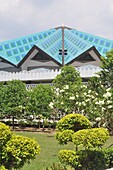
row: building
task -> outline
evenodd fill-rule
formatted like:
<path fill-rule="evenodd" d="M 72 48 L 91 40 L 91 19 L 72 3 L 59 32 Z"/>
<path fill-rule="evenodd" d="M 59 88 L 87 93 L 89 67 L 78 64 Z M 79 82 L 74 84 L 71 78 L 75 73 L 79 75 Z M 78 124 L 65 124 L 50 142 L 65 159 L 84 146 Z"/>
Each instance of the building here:
<path fill-rule="evenodd" d="M 3 82 L 14 79 L 19 79 L 28 84 L 34 84 L 42 82 L 50 83 L 54 79 L 56 75 L 60 73 L 60 68 L 64 65 L 71 65 L 75 67 L 79 71 L 82 78 L 87 81 L 88 78 L 94 75 L 94 73 L 100 71 L 100 67 L 101 60 L 100 56 L 105 56 L 105 53 L 113 48 L 113 40 L 110 40 L 93 35 L 79 31 L 77 30 L 63 26 L 54 28 L 41 32 L 11 40 L 6 41 L 4 42 L 0 42 L 0 81 L 4 81 Z"/>

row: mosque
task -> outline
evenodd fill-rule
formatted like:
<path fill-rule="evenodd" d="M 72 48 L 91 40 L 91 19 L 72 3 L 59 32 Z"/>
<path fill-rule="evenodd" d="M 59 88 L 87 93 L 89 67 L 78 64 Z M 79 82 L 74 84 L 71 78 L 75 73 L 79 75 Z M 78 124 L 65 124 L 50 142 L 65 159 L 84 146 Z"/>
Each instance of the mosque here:
<path fill-rule="evenodd" d="M 83 81 L 87 81 L 91 77 L 97 72 L 100 71 L 101 56 L 105 57 L 107 51 L 110 51 L 113 47 L 113 40 L 111 40 L 100 37 L 93 35 L 65 26 L 60 26 L 55 28 L 29 35 L 24 36 L 16 39 L 0 42 L 0 82 L 4 82 L 15 79 L 19 79 L 29 85 L 32 86 L 38 83 L 51 83 L 54 78 L 60 73 L 60 68 L 65 65 L 71 65 L 75 67 L 79 71 Z"/>

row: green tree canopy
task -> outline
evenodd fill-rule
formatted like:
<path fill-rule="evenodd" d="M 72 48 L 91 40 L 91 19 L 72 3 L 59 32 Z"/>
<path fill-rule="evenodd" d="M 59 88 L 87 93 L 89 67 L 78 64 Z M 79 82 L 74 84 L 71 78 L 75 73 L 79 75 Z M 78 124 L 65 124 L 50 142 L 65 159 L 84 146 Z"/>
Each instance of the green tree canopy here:
<path fill-rule="evenodd" d="M 62 66 L 61 73 L 62 74 L 57 75 L 55 79 L 53 81 L 55 87 L 61 89 L 62 89 L 62 86 L 69 85 L 77 84 L 77 85 L 81 84 L 82 80 L 78 71 L 72 66 L 64 66 L 63 68 Z"/>
<path fill-rule="evenodd" d="M 84 90 L 83 86 L 82 85 L 82 80 L 78 71 L 72 66 L 65 66 L 61 69 L 61 73 L 57 76 L 53 82 L 54 84 L 53 88 L 54 92 L 54 96 L 53 103 L 54 111 L 60 114 L 61 112 L 61 115 L 65 113 L 66 114 L 74 112 L 79 112 L 79 109 L 77 104 L 78 100 L 81 100 L 82 103 L 82 95 L 81 95 Z"/>
<path fill-rule="evenodd" d="M 89 81 L 89 88 L 90 86 L 90 85 L 96 90 L 98 91 L 98 87 L 101 91 L 100 86 L 101 85 L 103 86 L 101 87 L 109 88 L 109 87 L 113 88 L 113 48 L 111 51 L 107 52 L 105 57 L 101 57 L 102 59 L 102 63 L 100 67 L 101 67 L 101 71 L 98 73 L 96 77 L 92 77 Z"/>
<path fill-rule="evenodd" d="M 13 81 L 8 81 L 4 88 L 4 100 L 2 101 L 5 105 L 4 110 L 4 112 L 7 112 L 7 115 L 11 115 L 12 117 L 12 113 L 16 115 L 17 111 L 16 113 L 16 110 L 20 110 L 20 108 L 25 106 L 26 104 L 26 96 L 27 96 L 25 84 L 22 82 L 18 80 L 11 80 Z"/>
<path fill-rule="evenodd" d="M 113 48 L 112 50 L 106 53 L 106 57 L 102 57 L 102 69 L 100 73 L 99 72 L 100 78 L 101 80 L 103 85 L 106 87 L 112 87 L 113 89 Z"/>
<path fill-rule="evenodd" d="M 27 98 L 26 87 L 24 83 L 19 80 L 11 80 L 13 81 L 8 81 L 4 87 L 1 87 L 0 91 L 1 95 L 0 97 L 1 107 L 1 114 L 4 116 L 12 116 L 13 120 L 13 125 L 14 123 L 14 117 L 21 117 L 24 113 L 24 109 L 27 103 Z"/>
<path fill-rule="evenodd" d="M 50 85 L 45 85 L 41 84 L 31 90 L 30 92 L 29 90 L 29 100 L 28 107 L 29 113 L 30 111 L 32 115 L 34 113 L 36 115 L 41 115 L 45 117 L 48 117 L 50 114 L 50 110 L 51 110 L 49 106 L 50 102 L 52 101 L 53 93 Z"/>

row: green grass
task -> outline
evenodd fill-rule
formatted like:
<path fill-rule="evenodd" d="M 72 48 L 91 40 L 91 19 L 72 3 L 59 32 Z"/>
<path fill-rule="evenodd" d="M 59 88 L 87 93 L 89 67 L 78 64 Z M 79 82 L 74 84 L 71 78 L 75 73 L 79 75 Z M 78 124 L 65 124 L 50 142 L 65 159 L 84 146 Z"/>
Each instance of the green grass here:
<path fill-rule="evenodd" d="M 42 134 L 40 133 L 28 132 L 17 132 L 19 133 L 15 133 L 17 134 L 25 136 L 32 138 L 34 138 L 40 145 L 41 149 L 41 153 L 38 155 L 37 155 L 35 160 L 31 160 L 29 166 L 28 164 L 24 164 L 26 165 L 20 170 L 46 170 L 46 167 L 51 167 L 49 166 L 53 164 L 54 163 L 59 162 L 59 160 L 57 156 L 58 152 L 62 149 L 75 149 L 74 144 L 70 143 L 68 145 L 62 146 L 58 144 L 58 141 L 56 141 L 55 136 L 54 134 L 48 133 L 50 134 L 46 133 Z"/>
<path fill-rule="evenodd" d="M 55 135 L 50 133 L 51 134 L 46 133 L 42 134 L 41 133 L 29 132 L 17 132 L 15 133 L 21 135 L 26 136 L 32 138 L 34 138 L 40 145 L 41 149 L 41 153 L 38 155 L 37 155 L 35 160 L 31 160 L 29 165 L 26 163 L 24 167 L 20 170 L 46 170 L 46 167 L 50 167 L 52 164 L 57 162 L 58 163 L 59 161 L 57 156 L 58 152 L 62 149 L 75 149 L 74 144 L 70 143 L 66 145 L 63 146 L 59 145 L 55 138 Z M 112 137 L 106 142 L 105 147 L 109 146 L 113 144 L 113 137 Z"/>

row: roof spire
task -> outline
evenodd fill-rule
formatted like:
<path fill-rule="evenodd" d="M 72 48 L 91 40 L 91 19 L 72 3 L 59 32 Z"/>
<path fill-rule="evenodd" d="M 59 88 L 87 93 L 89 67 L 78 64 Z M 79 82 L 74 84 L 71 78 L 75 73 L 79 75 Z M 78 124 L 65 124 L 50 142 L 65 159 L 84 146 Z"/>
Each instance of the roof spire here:
<path fill-rule="evenodd" d="M 64 24 L 62 22 L 62 27 L 64 27 Z"/>

